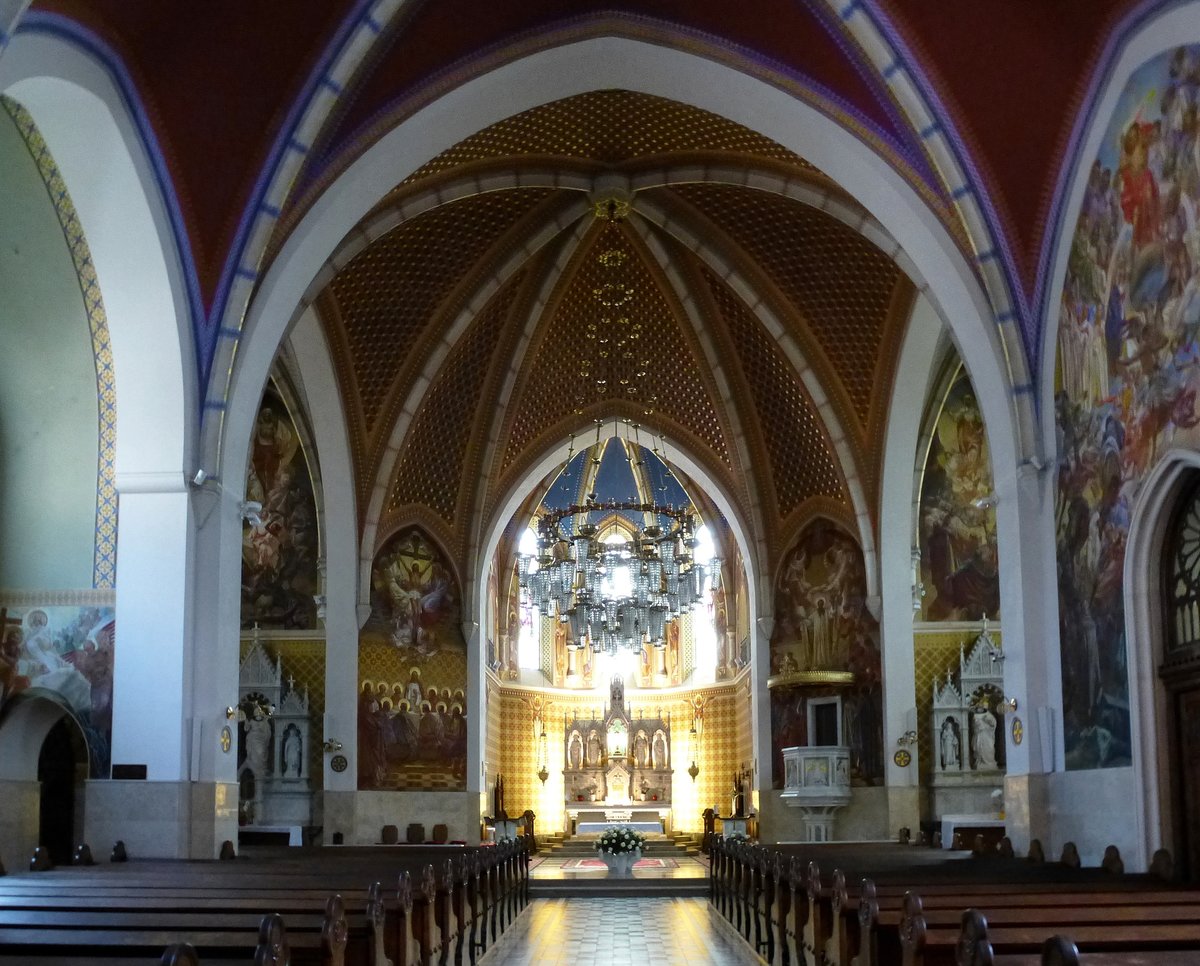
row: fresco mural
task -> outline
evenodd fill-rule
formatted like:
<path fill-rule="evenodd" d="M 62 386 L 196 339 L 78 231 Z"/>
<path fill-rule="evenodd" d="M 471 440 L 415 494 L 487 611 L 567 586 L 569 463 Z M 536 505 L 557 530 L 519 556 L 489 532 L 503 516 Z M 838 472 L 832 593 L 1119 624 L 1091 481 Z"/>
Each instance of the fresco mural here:
<path fill-rule="evenodd" d="M 467 737 L 466 700 L 466 647 L 461 628 L 460 592 L 442 551 L 421 530 L 413 528 L 391 538 L 377 556 L 372 569 L 372 612 L 360 635 L 358 733 L 359 788 L 440 790 L 465 789 Z"/>
<path fill-rule="evenodd" d="M 1200 386 L 1200 233 L 1196 230 L 1200 188 L 1200 119 L 1200 45 L 1167 50 L 1135 71 L 1118 101 L 1091 169 L 1072 241 L 1061 304 L 1055 405 L 1059 456 L 1056 523 L 1066 759 L 1069 769 L 1116 766 L 1131 762 L 1122 577 L 1131 510 L 1140 487 L 1161 452 L 1174 444 L 1195 448 L 1200 441 L 1197 390 Z"/>
<path fill-rule="evenodd" d="M 878 623 L 866 608 L 866 576 L 861 550 L 854 540 L 830 521 L 819 518 L 807 525 L 781 565 L 775 596 L 775 623 L 770 646 L 772 675 L 809 671 L 852 671 L 854 684 L 836 690 L 843 702 L 843 741 L 851 747 L 852 779 L 857 785 L 882 783 L 882 697 Z M 772 739 L 775 787 L 783 787 L 782 748 L 806 743 L 807 700 L 836 692 L 806 684 L 801 687 L 776 687 L 771 690 Z"/>
<path fill-rule="evenodd" d="M 922 479 L 919 516 L 920 525 L 921 579 L 925 590 L 921 618 L 928 621 L 971 620 L 997 616 L 1000 607 L 992 475 L 984 425 L 975 394 L 965 370 L 961 366 L 952 381 L 934 425 Z"/>
<path fill-rule="evenodd" d="M 316 506 L 311 479 L 297 429 L 282 399 L 273 387 L 268 387 L 260 407 L 252 442 L 246 486 L 246 500 L 258 502 L 262 507 L 258 522 L 245 521 L 243 530 L 241 622 L 244 630 L 257 625 L 266 629 L 313 629 L 318 625 L 314 595 L 319 594 L 318 573 L 319 545 Z"/>
<path fill-rule="evenodd" d="M 89 774 L 92 779 L 110 777 L 115 616 L 112 607 L 33 606 L 0 608 L 0 706 L 20 692 L 46 691 L 71 711 L 85 735 L 89 753 Z"/>

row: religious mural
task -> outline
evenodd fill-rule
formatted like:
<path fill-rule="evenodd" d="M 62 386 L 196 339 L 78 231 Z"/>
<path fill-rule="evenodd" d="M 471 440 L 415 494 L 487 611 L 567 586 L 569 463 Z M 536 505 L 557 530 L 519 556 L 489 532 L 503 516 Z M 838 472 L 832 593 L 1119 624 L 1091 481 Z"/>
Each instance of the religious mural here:
<path fill-rule="evenodd" d="M 1197 152 L 1197 117 L 1200 110 L 1200 45 L 1167 50 L 1135 71 L 1118 101 L 1091 169 L 1072 241 L 1061 306 L 1055 403 L 1059 454 L 1056 526 L 1066 761 L 1070 769 L 1117 766 L 1131 762 L 1128 678 L 1122 579 L 1130 515 L 1142 481 L 1168 446 L 1200 446 L 1200 413 L 1196 398 L 1200 382 L 1200 232 L 1196 228 L 1200 191 L 1200 156 Z"/>
<path fill-rule="evenodd" d="M 934 426 L 922 478 L 919 515 L 920 527 L 921 579 L 925 592 L 922 602 L 922 619 L 929 621 L 979 620 L 984 614 L 995 618 L 1000 608 L 992 475 L 984 425 L 977 401 L 966 371 L 960 367 L 950 386 Z"/>
<path fill-rule="evenodd" d="M 246 487 L 246 501 L 262 504 L 257 520 L 248 520 L 243 524 L 241 624 L 243 628 L 312 629 L 318 625 L 314 595 L 319 594 L 318 575 L 319 546 L 316 507 L 311 479 L 297 429 L 284 403 L 272 386 L 267 388 L 260 407 L 252 440 Z"/>
<path fill-rule="evenodd" d="M 876 784 L 882 782 L 882 694 L 878 623 L 866 608 L 866 575 L 861 551 L 856 542 L 832 522 L 820 518 L 807 525 L 782 564 L 775 595 L 775 623 L 770 646 L 772 676 L 795 672 L 850 671 L 854 682 L 837 690 L 843 701 L 842 739 L 851 749 L 852 780 L 859 784 Z M 807 743 L 806 699 L 832 693 L 807 686 L 771 688 L 772 743 L 775 761 L 775 787 L 783 787 L 782 748 Z"/>
<path fill-rule="evenodd" d="M 465 787 L 467 736 L 466 701 L 466 647 L 461 628 L 460 595 L 456 581 L 441 550 L 421 530 L 414 528 L 392 537 L 377 556 L 372 571 L 372 612 L 360 635 L 358 733 L 359 789 L 461 789 Z"/>
<path fill-rule="evenodd" d="M 112 607 L 34 606 L 0 608 L 0 630 L 4 636 L 0 648 L 0 706 L 17 693 L 43 691 L 69 709 L 85 736 L 89 754 L 89 774 L 92 779 L 109 777 L 112 719 L 113 666 L 115 619 Z"/>

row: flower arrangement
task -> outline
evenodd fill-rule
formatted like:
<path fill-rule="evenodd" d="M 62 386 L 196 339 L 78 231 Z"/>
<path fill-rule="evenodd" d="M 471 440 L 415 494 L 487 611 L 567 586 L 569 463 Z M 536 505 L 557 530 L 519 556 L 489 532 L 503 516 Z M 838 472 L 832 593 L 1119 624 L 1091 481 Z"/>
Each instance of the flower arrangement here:
<path fill-rule="evenodd" d="M 596 842 L 595 847 L 598 852 L 609 854 L 623 854 L 640 850 L 645 846 L 645 836 L 639 832 L 627 826 L 618 826 L 609 828 L 602 832 Z"/>

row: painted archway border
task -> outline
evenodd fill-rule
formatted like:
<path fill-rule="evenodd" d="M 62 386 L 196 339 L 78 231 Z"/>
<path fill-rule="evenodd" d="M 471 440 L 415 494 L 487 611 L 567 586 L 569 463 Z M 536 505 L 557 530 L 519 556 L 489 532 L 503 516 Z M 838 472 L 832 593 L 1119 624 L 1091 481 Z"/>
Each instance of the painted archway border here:
<path fill-rule="evenodd" d="M 17 102 L 0 93 L 0 104 L 14 122 L 41 176 L 63 232 L 80 287 L 89 328 L 97 386 L 98 438 L 95 525 L 92 587 L 114 588 L 116 576 L 117 500 L 115 473 L 117 421 L 116 391 L 111 343 L 107 317 L 88 243 L 65 182 L 42 135 L 29 112 Z"/>

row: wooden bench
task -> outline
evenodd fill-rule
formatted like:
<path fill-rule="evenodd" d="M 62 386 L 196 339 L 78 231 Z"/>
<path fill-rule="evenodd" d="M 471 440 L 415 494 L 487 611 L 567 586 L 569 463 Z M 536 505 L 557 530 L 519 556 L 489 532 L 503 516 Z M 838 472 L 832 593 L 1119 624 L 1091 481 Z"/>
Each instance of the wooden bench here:
<path fill-rule="evenodd" d="M 234 961 L 254 951 L 258 918 L 267 911 L 287 914 L 298 963 L 314 961 L 307 951 L 319 947 L 322 915 L 331 883 L 364 882 L 363 863 L 375 871 L 398 866 L 394 851 L 384 861 L 377 854 L 364 863 L 310 856 L 309 864 L 273 863 L 256 870 L 234 868 L 228 863 L 146 863 L 143 867 L 79 868 L 0 880 L 0 959 L 72 960 L 67 950 L 86 944 L 97 948 L 89 958 L 114 958 L 135 949 L 141 952 L 187 938 L 209 958 Z M 528 844 L 519 842 L 478 850 L 457 850 L 453 859 L 443 850 L 440 870 L 427 863 L 413 875 L 406 868 L 393 877 L 399 885 L 393 894 L 379 886 L 346 888 L 342 899 L 347 912 L 349 963 L 382 963 L 384 955 L 397 966 L 451 962 L 473 962 L 528 903 Z"/>

